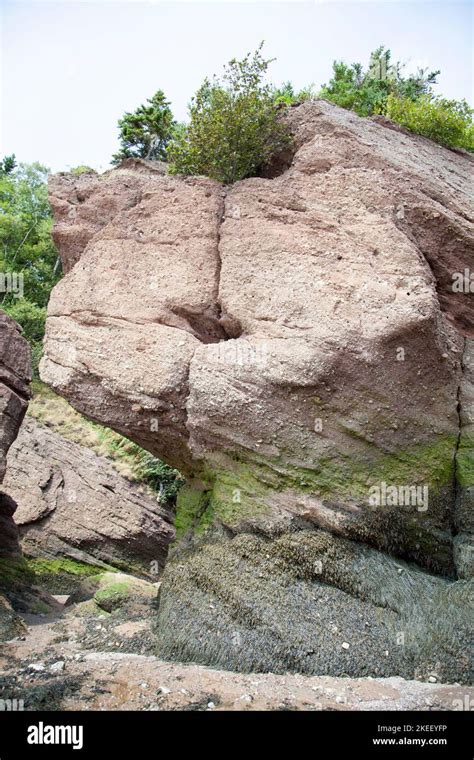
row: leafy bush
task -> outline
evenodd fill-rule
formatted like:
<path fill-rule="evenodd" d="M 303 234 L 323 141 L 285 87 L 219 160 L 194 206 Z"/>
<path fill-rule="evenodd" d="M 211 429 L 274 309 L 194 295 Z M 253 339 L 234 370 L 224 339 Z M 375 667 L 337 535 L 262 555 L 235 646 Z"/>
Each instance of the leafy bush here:
<path fill-rule="evenodd" d="M 415 76 L 403 77 L 403 65 L 399 62 L 391 64 L 391 51 L 382 46 L 371 53 L 369 65 L 365 71 L 360 63 L 349 65 L 341 61 L 333 61 L 333 76 L 327 85 L 323 85 L 318 97 L 329 100 L 344 108 L 352 110 L 362 116 L 368 116 L 374 114 L 386 114 L 387 100 L 390 94 L 414 100 L 429 92 L 431 85 L 435 83 L 439 71 L 428 72 L 424 69 L 419 69 Z"/>
<path fill-rule="evenodd" d="M 386 116 L 415 133 L 425 136 L 445 146 L 456 148 L 462 148 L 472 151 L 474 150 L 474 127 L 472 118 L 474 112 L 465 101 L 448 100 L 427 95 L 422 96 L 419 100 L 414 101 L 407 97 L 403 98 L 390 95 L 387 101 Z"/>
<path fill-rule="evenodd" d="M 276 105 L 294 105 L 309 100 L 316 99 L 317 95 L 312 84 L 296 92 L 291 82 L 289 80 L 279 87 L 273 90 L 273 95 Z"/>
<path fill-rule="evenodd" d="M 74 167 L 70 170 L 71 174 L 76 175 L 74 176 L 79 176 L 86 173 L 96 173 L 94 169 L 86 165 L 80 165 L 75 167 Z"/>
<path fill-rule="evenodd" d="M 166 160 L 166 148 L 172 136 L 174 124 L 173 114 L 162 90 L 158 90 L 147 102 L 150 105 L 141 105 L 134 113 L 126 113 L 118 122 L 121 146 L 119 151 L 112 157 L 112 163 L 117 164 L 126 158 L 135 157 L 158 160 Z"/>
<path fill-rule="evenodd" d="M 263 81 L 271 60 L 263 59 L 260 46 L 253 55 L 248 55 L 241 61 L 231 60 L 225 68 L 223 78 L 206 79 L 192 100 L 189 108 L 190 124 L 169 143 L 168 154 L 171 173 L 205 175 L 225 183 L 231 183 L 255 174 L 260 166 L 268 162 L 272 155 L 288 144 L 290 138 L 286 129 L 278 117 L 279 107 L 275 100 L 273 89 Z"/>
<path fill-rule="evenodd" d="M 98 427 L 99 436 L 116 458 L 120 458 L 126 460 L 137 480 L 146 484 L 160 495 L 161 503 L 169 502 L 173 503 L 176 499 L 177 494 L 184 481 L 179 471 L 171 467 L 128 439 L 113 431 Z"/>

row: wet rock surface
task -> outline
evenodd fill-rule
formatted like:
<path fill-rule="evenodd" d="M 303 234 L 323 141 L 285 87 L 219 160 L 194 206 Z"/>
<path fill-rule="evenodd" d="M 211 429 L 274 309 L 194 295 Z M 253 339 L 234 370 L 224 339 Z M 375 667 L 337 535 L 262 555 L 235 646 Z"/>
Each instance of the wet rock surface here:
<path fill-rule="evenodd" d="M 160 653 L 173 660 L 197 662 L 236 671 L 291 672 L 337 676 L 388 676 L 396 674 L 409 678 L 427 677 L 434 672 L 441 681 L 469 683 L 472 676 L 470 650 L 470 622 L 474 609 L 472 585 L 464 581 L 452 582 L 420 571 L 417 567 L 386 556 L 368 547 L 318 531 L 300 531 L 271 540 L 243 533 L 232 539 L 203 542 L 191 549 L 176 552 L 168 564 L 161 588 L 157 628 Z"/>

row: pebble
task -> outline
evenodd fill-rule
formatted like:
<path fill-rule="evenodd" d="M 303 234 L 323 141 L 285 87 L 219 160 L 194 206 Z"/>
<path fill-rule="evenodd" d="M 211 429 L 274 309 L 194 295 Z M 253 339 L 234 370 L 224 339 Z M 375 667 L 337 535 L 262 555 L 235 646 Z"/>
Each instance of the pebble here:
<path fill-rule="evenodd" d="M 62 672 L 65 668 L 65 662 L 63 661 L 57 661 L 50 666 L 50 672 L 55 673 Z"/>
<path fill-rule="evenodd" d="M 215 703 L 211 701 L 207 704 L 208 709 L 214 709 L 215 707 Z"/>
<path fill-rule="evenodd" d="M 350 648 L 350 644 L 347 642 L 343 642 L 342 644 L 342 648 L 346 650 Z"/>
<path fill-rule="evenodd" d="M 38 672 L 43 671 L 45 670 L 45 666 L 43 662 L 39 662 L 37 663 L 33 663 L 29 664 L 28 668 L 31 670 Z"/>

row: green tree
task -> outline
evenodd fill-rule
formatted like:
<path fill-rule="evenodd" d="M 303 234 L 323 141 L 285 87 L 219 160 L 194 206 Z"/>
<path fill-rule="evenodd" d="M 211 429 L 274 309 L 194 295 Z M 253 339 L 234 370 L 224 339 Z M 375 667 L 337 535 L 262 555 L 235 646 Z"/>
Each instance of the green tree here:
<path fill-rule="evenodd" d="M 279 107 L 275 100 L 273 88 L 263 81 L 271 61 L 263 59 L 260 46 L 253 55 L 249 54 L 241 61 L 231 60 L 225 68 L 222 78 L 206 79 L 193 98 L 189 107 L 190 121 L 186 129 L 181 131 L 169 145 L 168 156 L 172 173 L 205 175 L 225 183 L 231 183 L 255 174 L 260 166 L 265 164 L 275 152 L 284 147 L 290 140 L 287 130 L 278 117 Z"/>
<path fill-rule="evenodd" d="M 0 174 L 6 175 L 11 174 L 16 167 L 17 166 L 16 162 L 16 158 L 14 154 L 4 157 L 0 162 Z"/>
<path fill-rule="evenodd" d="M 120 150 L 112 157 L 112 163 L 117 164 L 126 158 L 132 157 L 159 160 L 166 160 L 166 148 L 172 136 L 174 124 L 175 124 L 170 106 L 162 90 L 158 90 L 147 102 L 148 105 L 140 105 L 134 113 L 125 113 L 118 123 L 120 144 Z"/>
<path fill-rule="evenodd" d="M 40 356 L 46 314 L 46 307 L 51 289 L 61 276 L 60 262 L 51 236 L 52 220 L 47 195 L 47 182 L 48 171 L 43 165 L 35 164 L 21 164 L 7 172 L 2 169 L 0 173 L 0 272 L 2 276 L 2 289 L 0 293 L 0 307 L 21 325 L 32 347 L 35 370 Z M 6 288 L 7 276 L 15 277 L 17 282 L 21 282 L 21 288 Z M 5 158 L 0 165 L 5 167 Z"/>
<path fill-rule="evenodd" d="M 403 75 L 404 66 L 399 62 L 393 64 L 391 60 L 391 51 L 380 45 L 371 55 L 368 67 L 365 71 L 361 63 L 356 63 L 349 65 L 341 61 L 333 61 L 333 76 L 327 85 L 323 85 L 318 97 L 329 100 L 340 106 L 354 111 L 362 116 L 368 116 L 374 114 L 385 114 L 387 106 L 387 99 L 390 94 L 415 100 L 430 92 L 431 88 L 440 72 L 423 69 L 419 69 L 416 74 L 407 77 Z"/>

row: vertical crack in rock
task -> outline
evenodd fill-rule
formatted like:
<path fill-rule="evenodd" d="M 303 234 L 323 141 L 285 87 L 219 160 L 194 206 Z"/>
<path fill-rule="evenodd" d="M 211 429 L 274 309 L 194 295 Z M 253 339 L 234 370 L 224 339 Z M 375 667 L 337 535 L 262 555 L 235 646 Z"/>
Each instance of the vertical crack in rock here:
<path fill-rule="evenodd" d="M 462 419 L 462 386 L 465 368 L 464 359 L 468 340 L 464 337 L 460 365 L 461 372 L 460 379 L 457 390 L 457 402 L 456 407 L 458 419 L 458 424 L 459 428 L 454 452 L 453 465 L 453 510 L 451 527 L 453 538 L 458 532 L 456 521 L 456 512 L 458 503 L 460 487 L 459 484 L 458 458 L 461 442 L 463 424 Z"/>
<path fill-rule="evenodd" d="M 474 406 L 473 361 L 473 350 L 474 343 L 467 337 L 464 342 L 464 347 L 461 364 L 462 371 L 458 394 L 459 434 L 457 441 L 454 464 L 454 504 L 453 537 L 454 559 L 459 579 L 471 579 L 474 575 L 474 543 L 473 498 L 474 484 L 472 475 L 473 467 L 473 423 Z"/>
<path fill-rule="evenodd" d="M 240 322 L 225 312 L 223 308 L 220 292 L 222 269 L 222 254 L 221 250 L 222 244 L 222 228 L 226 218 L 226 207 L 229 189 L 227 185 L 222 188 L 221 205 L 221 213 L 218 221 L 217 236 L 217 247 L 216 245 L 217 258 L 216 281 L 214 294 L 214 298 L 217 308 L 218 320 L 223 329 L 226 336 L 225 340 L 235 339 L 242 335 L 242 327 Z"/>

